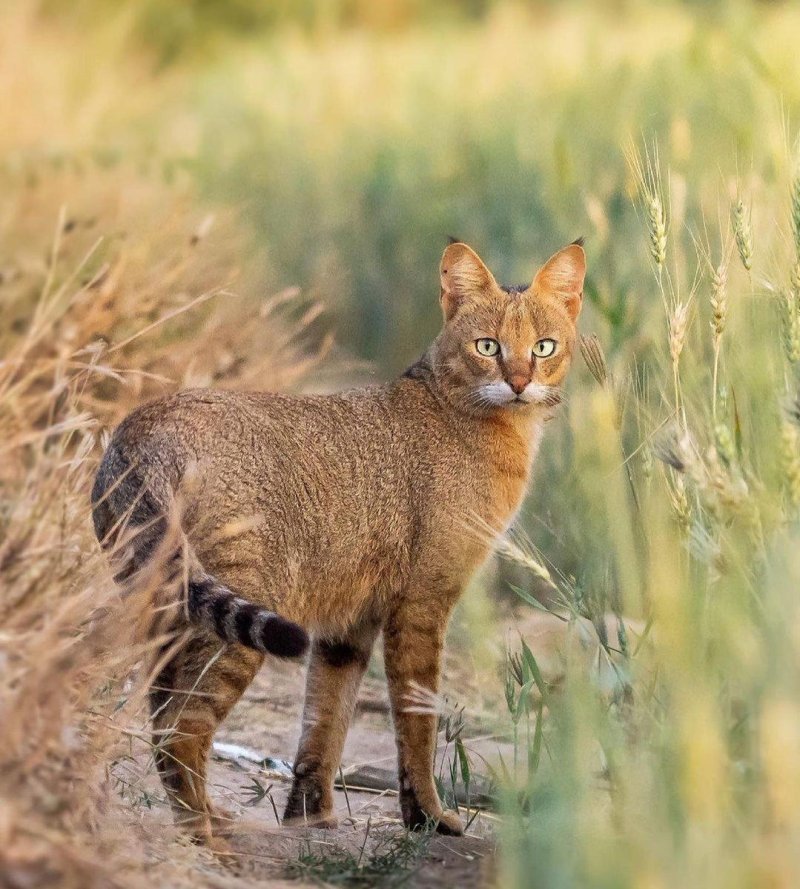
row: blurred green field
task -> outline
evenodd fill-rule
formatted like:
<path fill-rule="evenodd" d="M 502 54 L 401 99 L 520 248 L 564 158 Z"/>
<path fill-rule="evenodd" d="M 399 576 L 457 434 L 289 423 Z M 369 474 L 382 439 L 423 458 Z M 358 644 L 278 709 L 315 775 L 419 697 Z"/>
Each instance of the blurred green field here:
<path fill-rule="evenodd" d="M 200 222 L 209 211 L 236 222 L 235 264 L 246 271 L 248 300 L 297 286 L 327 309 L 313 324 L 333 332 L 345 353 L 363 362 L 352 378 L 398 373 L 419 354 L 439 328 L 436 267 L 448 234 L 466 240 L 509 283 L 528 281 L 540 261 L 577 236 L 586 235 L 589 269 L 582 332 L 596 335 L 603 357 L 589 345 L 595 373 L 577 361 L 565 408 L 549 430 L 511 556 L 482 583 L 493 594 L 542 598 L 571 624 L 588 617 L 616 678 L 609 689 L 572 663 L 559 693 L 543 684 L 532 654 L 512 640 L 505 695 L 521 752 L 515 775 L 507 775 L 501 885 L 555 887 L 791 887 L 800 883 L 800 435 L 800 171 L 796 137 L 800 105 L 800 8 L 791 3 L 425 3 L 420 2 L 186 3 L 20 2 L 0 12 L 1 189 L 5 192 L 3 268 L 12 267 L 35 240 L 50 233 L 61 201 L 79 219 L 97 211 L 97 180 L 111 205 L 144 183 L 156 193 L 148 217 L 151 228 L 170 218 L 175 188 Z M 638 620 L 639 632 L 629 638 L 609 614 Z M 305 387 L 323 389 L 332 381 L 312 374 Z M 309 321 L 305 303 L 288 319 Z M 271 349 L 269 337 L 247 349 Z"/>
<path fill-rule="evenodd" d="M 49 4 L 52 14 L 29 22 L 36 44 L 54 50 L 49 59 L 24 64 L 25 44 L 9 38 L 5 65 L 10 74 L 6 107 L 32 119 L 8 128 L 1 141 L 19 163 L 126 163 L 146 166 L 152 176 L 187 174 L 209 200 L 232 204 L 244 215 L 256 241 L 269 249 L 269 277 L 276 287 L 295 285 L 319 290 L 331 304 L 340 341 L 387 372 L 400 370 L 438 328 L 434 273 L 442 245 L 451 233 L 477 245 L 508 281 L 527 280 L 541 257 L 581 233 L 588 236 L 592 270 L 589 292 L 598 323 L 606 325 L 612 351 L 624 350 L 640 331 L 646 276 L 624 149 L 628 141 L 656 140 L 676 179 L 675 236 L 687 243 L 684 223 L 698 229 L 703 211 L 714 220 L 733 180 L 757 177 L 768 188 L 779 177 L 786 158 L 787 136 L 783 123 L 798 105 L 798 65 L 794 45 L 800 14 L 786 5 L 548 5 L 477 4 L 472 16 L 456 18 L 451 5 L 430 4 L 421 22 L 412 13 L 423 4 L 387 3 L 403 26 L 370 28 L 369 4 L 351 4 L 350 18 L 334 3 L 286 5 L 260 17 L 250 4 L 126 4 Z M 14 76 L 31 82 L 46 95 L 23 105 L 13 94 Z"/>

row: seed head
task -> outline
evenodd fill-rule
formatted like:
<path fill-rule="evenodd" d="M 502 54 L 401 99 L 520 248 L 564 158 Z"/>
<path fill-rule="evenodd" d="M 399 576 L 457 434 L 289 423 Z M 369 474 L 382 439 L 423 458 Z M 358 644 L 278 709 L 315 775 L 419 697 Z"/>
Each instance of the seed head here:
<path fill-rule="evenodd" d="M 598 338 L 594 333 L 588 336 L 581 334 L 580 341 L 580 346 L 581 354 L 588 368 L 595 379 L 601 386 L 605 386 L 608 379 L 608 372 L 605 357 Z"/>
<path fill-rule="evenodd" d="M 800 292 L 800 259 L 793 264 L 790 279 L 791 287 L 796 292 Z"/>
<path fill-rule="evenodd" d="M 735 239 L 739 255 L 744 268 L 749 272 L 752 267 L 753 246 L 750 211 L 745 206 L 740 197 L 734 205 L 732 213 Z"/>
<path fill-rule="evenodd" d="M 718 450 L 714 448 L 708 448 L 705 459 L 705 493 L 709 501 L 709 506 L 717 513 L 746 512 L 748 489 L 746 482 L 740 475 L 727 469 L 719 459 Z"/>
<path fill-rule="evenodd" d="M 712 311 L 712 317 L 711 326 L 713 334 L 715 348 L 719 348 L 719 343 L 726 327 L 728 310 L 727 287 L 727 264 L 723 261 L 717 266 L 712 275 L 710 300 Z"/>
<path fill-rule="evenodd" d="M 688 310 L 688 303 L 678 302 L 675 306 L 671 317 L 669 321 L 669 340 L 670 354 L 673 366 L 677 366 L 681 354 L 684 346 L 687 326 Z"/>
<path fill-rule="evenodd" d="M 659 270 L 663 267 L 666 257 L 667 235 L 666 218 L 662 200 L 658 194 L 652 192 L 648 199 L 647 210 L 650 241 L 650 252 Z"/>
<path fill-rule="evenodd" d="M 691 509 L 688 498 L 684 478 L 676 473 L 671 473 L 671 481 L 669 489 L 669 495 L 671 504 L 675 513 L 676 519 L 681 530 L 685 534 L 689 533 L 691 526 Z"/>
<path fill-rule="evenodd" d="M 781 306 L 783 323 L 782 327 L 784 348 L 786 356 L 790 363 L 800 362 L 800 291 L 791 288 L 782 293 Z"/>

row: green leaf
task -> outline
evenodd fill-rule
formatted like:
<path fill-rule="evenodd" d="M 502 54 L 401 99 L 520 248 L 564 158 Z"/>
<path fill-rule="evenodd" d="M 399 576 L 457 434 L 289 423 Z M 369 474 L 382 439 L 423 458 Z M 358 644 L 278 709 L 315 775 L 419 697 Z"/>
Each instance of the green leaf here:
<path fill-rule="evenodd" d="M 521 688 L 515 715 L 514 713 L 515 723 L 519 721 L 523 713 L 527 713 L 530 699 L 530 694 L 535 684 L 535 680 L 532 678 Z"/>
<path fill-rule="evenodd" d="M 456 751 L 460 765 L 461 777 L 465 788 L 469 787 L 471 775 L 470 765 L 463 742 L 459 737 L 456 741 Z"/>
<path fill-rule="evenodd" d="M 532 676 L 543 699 L 545 699 L 548 693 L 547 687 L 534 656 L 524 639 L 521 640 L 523 657 L 523 664 L 529 669 Z"/>
<path fill-rule="evenodd" d="M 535 729 L 533 742 L 529 750 L 529 773 L 536 774 L 540 763 L 542 742 L 543 738 L 543 700 L 540 700 L 537 704 Z"/>
<path fill-rule="evenodd" d="M 521 588 L 513 584 L 509 584 L 510 588 L 524 601 L 532 606 L 549 614 L 553 613 L 543 604 Z"/>

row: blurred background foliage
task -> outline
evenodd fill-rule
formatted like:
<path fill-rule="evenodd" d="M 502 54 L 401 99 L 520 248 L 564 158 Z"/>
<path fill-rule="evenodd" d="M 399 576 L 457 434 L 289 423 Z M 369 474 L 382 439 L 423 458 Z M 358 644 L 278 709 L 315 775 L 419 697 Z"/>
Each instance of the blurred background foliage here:
<path fill-rule="evenodd" d="M 169 3 L 44 0 L 38 7 L 22 4 L 43 27 L 72 36 L 66 46 L 85 60 L 64 70 L 53 101 L 66 117 L 49 127 L 46 114 L 23 156 L 138 162 L 167 177 L 186 171 L 211 201 L 232 203 L 244 215 L 257 241 L 269 248 L 269 275 L 277 288 L 291 284 L 320 289 L 334 307 L 339 340 L 388 374 L 403 369 L 437 329 L 436 263 L 447 234 L 473 243 L 507 282 L 528 281 L 537 262 L 565 242 L 585 233 L 591 258 L 589 296 L 615 352 L 639 332 L 641 241 L 635 241 L 630 176 L 622 149 L 628 140 L 657 139 L 682 185 L 681 221 L 697 228 L 703 203 L 714 205 L 736 175 L 747 177 L 754 169 L 773 180 L 786 148 L 771 125 L 776 115 L 792 113 L 800 90 L 793 40 L 800 17 L 789 5 L 740 3 L 580 3 L 422 2 L 415 0 L 248 3 L 201 0 Z"/>

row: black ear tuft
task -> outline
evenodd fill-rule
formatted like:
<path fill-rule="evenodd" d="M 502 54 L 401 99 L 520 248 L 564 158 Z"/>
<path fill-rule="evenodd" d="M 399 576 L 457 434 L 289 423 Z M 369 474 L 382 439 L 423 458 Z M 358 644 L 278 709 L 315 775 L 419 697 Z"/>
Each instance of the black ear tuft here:
<path fill-rule="evenodd" d="M 581 236 L 572 242 L 572 245 L 583 247 L 585 243 L 585 236 Z"/>
<path fill-rule="evenodd" d="M 453 236 L 449 235 L 447 239 L 448 241 L 448 245 L 450 245 L 458 243 L 463 243 L 461 239 Z"/>

